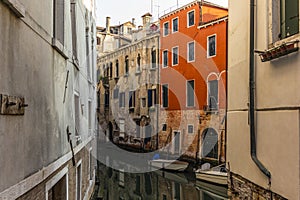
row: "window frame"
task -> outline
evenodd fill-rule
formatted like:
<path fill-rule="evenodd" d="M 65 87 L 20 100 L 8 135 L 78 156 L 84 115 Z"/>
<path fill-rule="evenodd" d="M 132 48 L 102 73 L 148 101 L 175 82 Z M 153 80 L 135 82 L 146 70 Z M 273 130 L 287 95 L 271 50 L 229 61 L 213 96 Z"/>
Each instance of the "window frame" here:
<path fill-rule="evenodd" d="M 194 134 L 195 133 L 194 129 L 194 125 L 192 124 L 188 124 L 187 127 L 187 133 L 190 134 Z M 192 132 L 189 131 L 189 127 L 192 127 Z"/>
<path fill-rule="evenodd" d="M 172 66 L 176 66 L 179 65 L 179 46 L 176 46 L 172 48 Z M 177 49 L 177 63 L 174 63 L 174 49 Z"/>
<path fill-rule="evenodd" d="M 165 37 L 169 35 L 170 34 L 169 31 L 169 21 L 167 21 L 163 23 L 163 37 Z M 168 25 L 167 30 L 165 26 L 165 25 L 167 24 Z M 166 33 L 166 31 L 167 31 L 167 32 Z"/>
<path fill-rule="evenodd" d="M 162 55 L 162 68 L 167 68 L 169 64 L 168 56 L 169 58 L 169 53 L 168 49 L 164 49 L 166 50 L 163 50 Z M 166 60 L 165 58 L 165 51 L 166 52 Z M 167 61 L 165 66 L 165 60 Z"/>
<path fill-rule="evenodd" d="M 164 108 L 168 108 L 169 106 L 169 84 L 165 83 L 167 84 L 162 84 L 161 88 L 162 87 L 161 97 L 162 99 L 162 105 L 160 105 Z M 167 102 L 165 103 L 167 103 L 165 107 L 164 100 L 164 92 L 163 92 L 165 85 L 167 89 L 167 98 L 166 96 Z"/>
<path fill-rule="evenodd" d="M 191 41 L 187 43 L 187 61 L 188 63 L 195 62 L 195 41 Z M 190 60 L 190 51 L 189 47 L 191 46 L 188 46 L 192 43 L 193 43 L 193 47 L 194 51 L 193 56 L 193 60 Z"/>
<path fill-rule="evenodd" d="M 187 28 L 189 28 L 193 26 L 195 26 L 195 9 L 192 9 L 194 10 L 189 10 L 191 11 L 187 12 Z M 193 12 L 194 14 L 194 18 L 193 16 L 194 20 L 193 18 L 193 23 L 194 24 L 190 25 L 189 20 L 189 14 Z"/>
<path fill-rule="evenodd" d="M 172 19 L 172 33 L 175 33 L 179 31 L 179 17 L 176 17 Z M 177 30 L 174 31 L 174 21 L 177 20 Z"/>
<path fill-rule="evenodd" d="M 207 36 L 207 58 L 209 58 L 216 57 L 217 53 L 217 35 L 216 34 L 212 34 L 212 35 Z M 214 47 L 215 45 L 215 53 L 214 51 L 215 54 L 214 55 L 210 55 L 210 46 L 209 39 L 212 38 L 213 38 L 214 36 L 215 40 L 214 43 L 215 41 Z"/>
<path fill-rule="evenodd" d="M 186 80 L 186 106 L 187 108 L 191 108 L 195 107 L 195 95 L 196 97 L 195 92 L 195 79 L 189 79 L 191 80 Z M 188 83 L 190 82 L 193 81 L 193 92 L 194 90 L 193 95 L 193 105 L 189 105 L 189 95 L 188 90 L 189 92 L 188 87 Z"/>

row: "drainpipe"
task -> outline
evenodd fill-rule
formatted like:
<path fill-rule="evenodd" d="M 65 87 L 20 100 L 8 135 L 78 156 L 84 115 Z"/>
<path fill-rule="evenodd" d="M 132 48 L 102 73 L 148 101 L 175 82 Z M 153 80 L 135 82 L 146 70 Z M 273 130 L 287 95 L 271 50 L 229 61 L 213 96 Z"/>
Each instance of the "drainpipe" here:
<path fill-rule="evenodd" d="M 251 157 L 252 159 L 263 174 L 269 178 L 269 185 L 271 182 L 271 174 L 268 170 L 260 161 L 257 157 L 256 146 L 256 141 L 255 112 L 255 79 L 254 58 L 254 5 L 255 7 L 254 2 L 256 0 L 250 0 L 250 52 L 249 59 L 250 57 L 249 63 L 250 61 L 249 68 L 249 90 L 250 88 L 249 95 L 249 115 L 250 119 L 249 123 L 250 127 L 250 132 L 251 152 Z"/>

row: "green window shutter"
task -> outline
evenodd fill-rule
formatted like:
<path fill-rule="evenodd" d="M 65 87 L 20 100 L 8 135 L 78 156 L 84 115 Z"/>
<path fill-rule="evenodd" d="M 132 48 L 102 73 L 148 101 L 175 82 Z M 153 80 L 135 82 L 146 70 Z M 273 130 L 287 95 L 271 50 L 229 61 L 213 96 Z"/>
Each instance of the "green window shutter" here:
<path fill-rule="evenodd" d="M 285 38 L 295 34 L 299 33 L 299 0 L 281 0 L 281 24 L 281 38 Z"/>

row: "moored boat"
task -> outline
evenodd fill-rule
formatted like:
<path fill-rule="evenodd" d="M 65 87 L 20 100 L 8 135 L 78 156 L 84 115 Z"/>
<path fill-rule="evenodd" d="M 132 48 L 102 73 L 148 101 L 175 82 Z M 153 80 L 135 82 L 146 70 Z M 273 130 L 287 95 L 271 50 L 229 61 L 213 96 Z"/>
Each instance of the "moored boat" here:
<path fill-rule="evenodd" d="M 175 160 L 157 159 L 153 160 L 150 160 L 149 163 L 150 167 L 152 168 L 168 170 L 173 171 L 178 171 L 180 172 L 185 171 L 189 164 L 188 162 L 181 161 Z"/>

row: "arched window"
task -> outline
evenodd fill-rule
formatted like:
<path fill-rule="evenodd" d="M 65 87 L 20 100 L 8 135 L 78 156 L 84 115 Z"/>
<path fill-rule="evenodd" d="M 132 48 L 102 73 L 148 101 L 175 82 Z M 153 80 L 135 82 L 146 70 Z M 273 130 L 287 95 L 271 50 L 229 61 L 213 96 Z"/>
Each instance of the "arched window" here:
<path fill-rule="evenodd" d="M 119 62 L 120 61 L 116 60 L 116 67 L 115 71 L 116 69 L 115 76 L 118 77 L 119 77 Z"/>
<path fill-rule="evenodd" d="M 137 59 L 137 67 L 136 71 L 139 72 L 140 72 L 141 61 L 141 57 L 140 54 L 138 54 Z"/>
<path fill-rule="evenodd" d="M 208 128 L 203 131 L 202 140 L 202 157 L 205 157 L 218 159 L 218 136 L 217 132 L 213 129 L 212 128 Z"/>
<path fill-rule="evenodd" d="M 113 64 L 114 63 L 110 62 L 109 73 L 109 77 L 112 78 L 112 72 Z"/>
<path fill-rule="evenodd" d="M 155 47 L 152 47 L 151 54 L 151 67 L 152 69 L 156 68 L 156 51 Z"/>
<path fill-rule="evenodd" d="M 129 69 L 129 58 L 127 55 L 125 58 L 125 75 L 128 75 Z"/>

